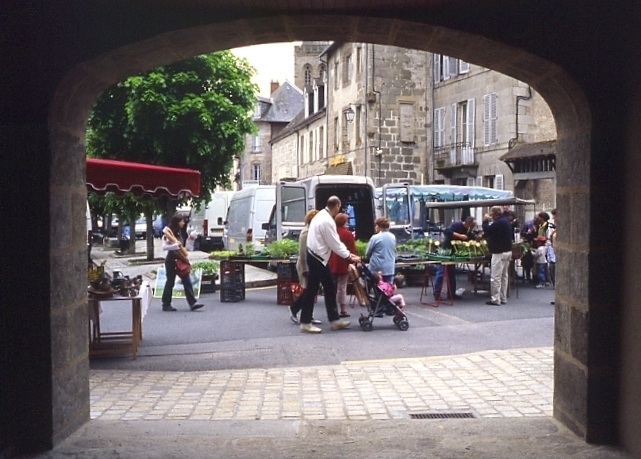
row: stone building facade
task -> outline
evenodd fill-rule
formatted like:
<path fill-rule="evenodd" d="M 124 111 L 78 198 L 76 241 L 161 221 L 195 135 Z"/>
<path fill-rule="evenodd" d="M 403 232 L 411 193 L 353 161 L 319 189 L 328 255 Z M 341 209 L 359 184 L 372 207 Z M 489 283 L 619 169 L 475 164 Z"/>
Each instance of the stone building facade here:
<path fill-rule="evenodd" d="M 236 189 L 242 189 L 243 186 L 265 184 L 270 184 L 279 178 L 271 176 L 274 168 L 272 164 L 272 148 L 271 141 L 282 130 L 303 110 L 303 92 L 290 82 L 286 81 L 282 84 L 272 82 L 270 98 L 257 97 L 253 118 L 255 124 L 257 128 L 257 133 L 246 137 L 244 154 L 236 160 L 237 173 L 235 177 Z"/>
<path fill-rule="evenodd" d="M 461 184 L 513 190 L 518 197 L 536 200 L 536 208 L 519 209 L 524 219 L 539 210 L 555 208 L 555 150 L 548 148 L 542 160 L 529 160 L 524 172 L 514 173 L 514 163 L 540 146 L 556 139 L 555 123 L 550 109 L 541 96 L 528 85 L 516 79 L 449 56 L 408 49 L 363 43 L 331 43 L 315 56 L 324 42 L 304 42 L 295 52 L 296 79 L 304 85 L 305 112 L 279 136 L 273 136 L 274 164 L 272 175 L 275 181 L 291 175 L 298 178 L 325 173 L 350 173 L 370 176 L 378 187 L 392 182 Z M 297 156 L 290 151 L 296 144 Z M 296 141 L 288 139 L 295 131 Z"/>
<path fill-rule="evenodd" d="M 536 145 L 556 139 L 554 119 L 549 107 L 542 97 L 528 85 L 513 78 L 455 58 L 433 53 L 433 124 L 434 149 L 433 174 L 435 182 L 465 185 L 474 185 L 513 190 L 516 196 L 537 201 L 536 209 L 520 209 L 523 218 L 530 217 L 533 212 L 555 208 L 555 169 L 553 160 L 540 165 L 542 170 L 532 170 L 530 175 L 521 174 L 516 178 L 505 158 L 513 148 L 517 154 L 509 154 L 513 160 L 519 157 L 517 151 L 524 146 Z"/>

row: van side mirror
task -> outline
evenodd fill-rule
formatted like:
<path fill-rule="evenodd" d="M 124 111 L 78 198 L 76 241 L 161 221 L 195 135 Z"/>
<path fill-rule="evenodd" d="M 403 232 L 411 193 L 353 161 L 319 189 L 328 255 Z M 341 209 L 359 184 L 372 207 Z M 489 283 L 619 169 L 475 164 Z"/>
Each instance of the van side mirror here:
<path fill-rule="evenodd" d="M 222 217 L 218 217 L 217 222 L 218 225 L 223 225 L 223 221 Z"/>
<path fill-rule="evenodd" d="M 262 223 L 261 228 L 264 230 L 269 231 L 270 229 L 270 223 L 268 222 L 264 222 L 266 223 Z"/>

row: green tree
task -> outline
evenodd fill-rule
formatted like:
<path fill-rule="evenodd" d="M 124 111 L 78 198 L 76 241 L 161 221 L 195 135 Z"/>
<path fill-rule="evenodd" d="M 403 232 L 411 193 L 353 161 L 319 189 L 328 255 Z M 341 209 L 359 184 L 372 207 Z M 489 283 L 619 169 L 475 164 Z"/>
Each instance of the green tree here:
<path fill-rule="evenodd" d="M 192 202 L 197 206 L 210 200 L 210 191 L 219 185 L 228 186 L 234 156 L 242 155 L 246 135 L 255 132 L 255 126 L 251 119 L 257 88 L 251 81 L 255 71 L 245 59 L 238 58 L 227 50 L 198 56 L 155 69 L 143 74 L 130 77 L 106 90 L 97 101 L 89 117 L 86 142 L 88 156 L 134 161 L 200 170 L 201 176 L 201 195 Z M 155 210 L 167 215 L 174 211 L 179 202 L 165 199 L 156 201 L 145 197 L 121 200 L 117 210 L 112 202 L 106 207 L 128 217 L 136 216 L 143 212 L 149 217 Z M 148 258 L 153 257 L 153 239 L 148 236 Z"/>
<path fill-rule="evenodd" d="M 251 119 L 257 88 L 251 81 L 255 71 L 245 59 L 238 58 L 227 50 L 195 57 L 154 69 L 144 74 L 130 77 L 108 89 L 97 101 L 88 121 L 87 140 L 88 156 L 136 161 L 195 169 L 201 172 L 202 194 L 195 202 L 209 202 L 211 192 L 217 185 L 228 186 L 233 157 L 242 154 L 246 135 L 255 132 L 255 126 Z"/>

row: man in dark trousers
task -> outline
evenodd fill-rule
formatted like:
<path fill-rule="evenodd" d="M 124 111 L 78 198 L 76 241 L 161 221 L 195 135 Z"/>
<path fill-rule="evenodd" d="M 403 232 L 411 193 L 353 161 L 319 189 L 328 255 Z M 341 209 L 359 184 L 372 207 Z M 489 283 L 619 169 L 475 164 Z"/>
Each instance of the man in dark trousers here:
<path fill-rule="evenodd" d="M 491 261 L 491 280 L 490 287 L 491 299 L 485 304 L 497 306 L 507 303 L 507 294 L 509 279 L 509 266 L 512 254 L 512 246 L 513 236 L 511 223 L 503 213 L 501 206 L 493 206 L 490 210 L 490 214 L 485 214 L 482 226 L 489 250 L 492 254 Z"/>
<path fill-rule="evenodd" d="M 331 196 L 328 200 L 325 208 L 319 212 L 310 222 L 307 239 L 307 262 L 309 270 L 307 281 L 307 287 L 300 302 L 302 307 L 301 311 L 300 326 L 301 332 L 312 333 L 320 333 L 322 330 L 311 323 L 313 315 L 314 299 L 318 292 L 319 286 L 323 284 L 323 292 L 328 318 L 331 330 L 337 330 L 349 327 L 351 321 L 339 318 L 336 295 L 336 289 L 331 272 L 327 264 L 332 252 L 349 262 L 357 264 L 361 261 L 360 257 L 352 254 L 338 236 L 336 224 L 333 218 L 341 211 L 341 200 L 336 196 Z"/>
<path fill-rule="evenodd" d="M 469 241 L 473 239 L 472 231 L 476 225 L 476 219 L 472 216 L 468 216 L 462 221 L 457 221 L 448 226 L 444 232 L 443 249 L 452 249 L 452 240 Z M 434 281 L 434 297 L 436 301 L 448 299 L 441 297 L 442 286 L 445 270 L 447 270 L 448 278 L 448 290 L 450 298 L 460 298 L 461 295 L 456 294 L 456 288 L 455 265 L 449 265 L 445 266 L 440 264 L 437 269 Z"/>

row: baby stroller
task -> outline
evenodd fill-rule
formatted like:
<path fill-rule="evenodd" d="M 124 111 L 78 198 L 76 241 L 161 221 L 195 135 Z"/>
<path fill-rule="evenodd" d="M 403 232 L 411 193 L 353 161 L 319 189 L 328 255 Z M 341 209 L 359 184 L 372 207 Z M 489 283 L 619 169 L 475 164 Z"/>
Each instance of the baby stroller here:
<path fill-rule="evenodd" d="M 361 314 L 359 318 L 359 324 L 364 331 L 371 331 L 373 328 L 373 319 L 386 316 L 393 316 L 393 323 L 402 331 L 406 331 L 409 327 L 409 322 L 402 308 L 393 303 L 389 298 L 377 285 L 377 279 L 365 265 L 359 265 L 360 277 L 364 283 L 367 299 L 367 305 L 368 315 Z"/>

